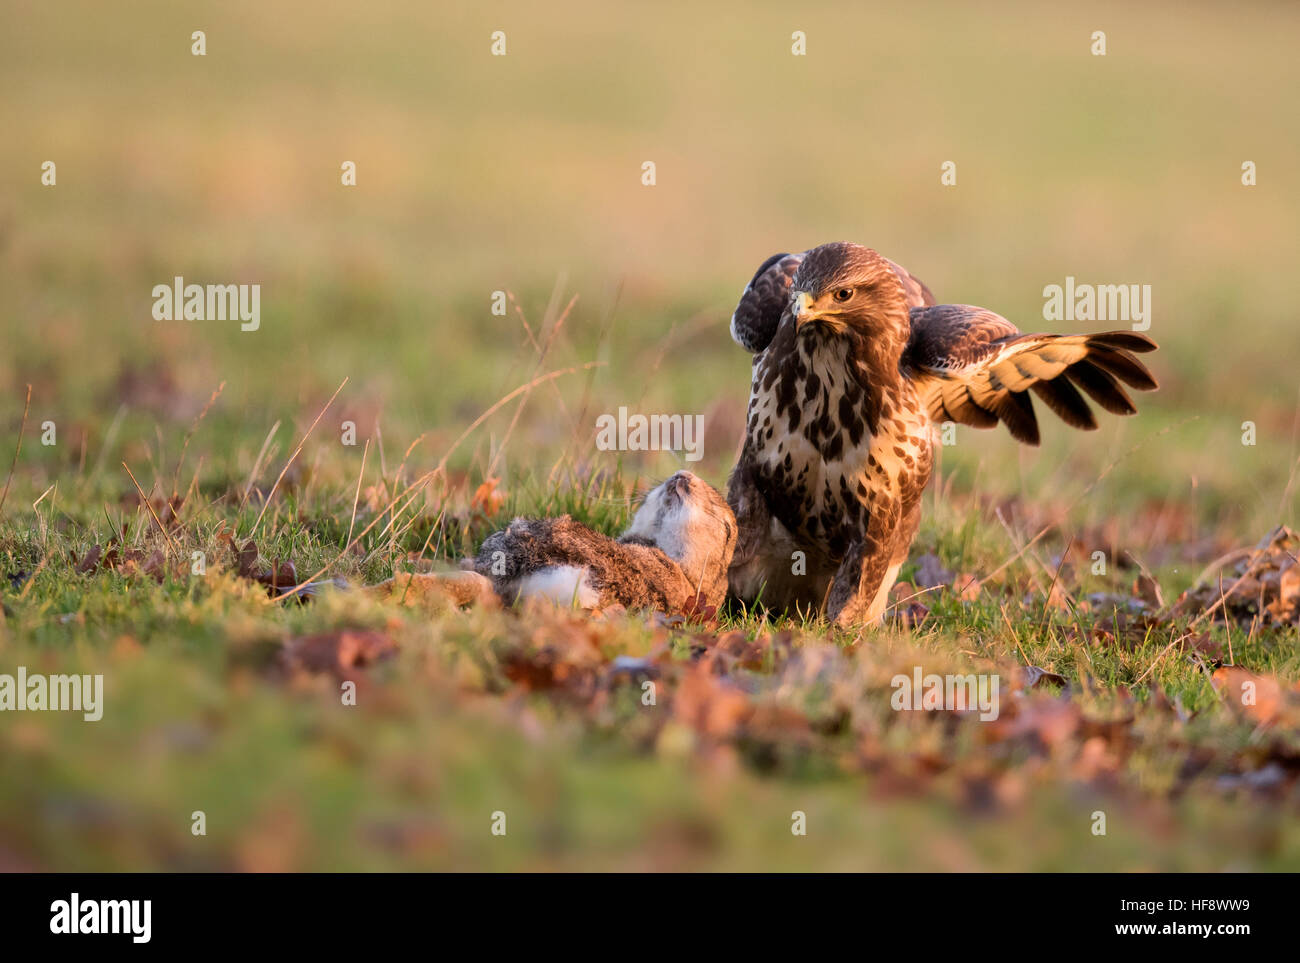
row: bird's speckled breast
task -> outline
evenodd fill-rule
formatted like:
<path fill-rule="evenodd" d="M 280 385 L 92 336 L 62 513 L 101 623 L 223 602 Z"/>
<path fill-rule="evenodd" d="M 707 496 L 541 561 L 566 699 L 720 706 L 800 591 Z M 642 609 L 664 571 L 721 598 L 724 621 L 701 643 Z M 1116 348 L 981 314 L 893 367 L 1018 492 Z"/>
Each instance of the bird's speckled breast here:
<path fill-rule="evenodd" d="M 855 378 L 845 339 L 818 332 L 802 332 L 789 351 L 765 351 L 756 358 L 748 415 L 747 433 L 758 479 L 773 514 L 797 539 L 822 545 L 833 559 L 841 558 L 851 541 L 863 535 L 873 514 L 899 512 L 905 493 L 920 491 L 928 480 L 931 463 L 930 425 L 911 384 L 900 377 L 871 376 L 859 370 Z"/>

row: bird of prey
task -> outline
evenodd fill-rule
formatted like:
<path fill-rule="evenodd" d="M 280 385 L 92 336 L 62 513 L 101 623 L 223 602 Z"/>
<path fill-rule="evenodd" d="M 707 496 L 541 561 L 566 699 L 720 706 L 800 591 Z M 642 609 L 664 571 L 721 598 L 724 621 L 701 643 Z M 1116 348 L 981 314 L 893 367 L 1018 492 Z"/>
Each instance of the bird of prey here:
<path fill-rule="evenodd" d="M 936 304 L 928 288 L 898 265 L 866 247 L 841 242 L 767 259 L 745 290 L 731 322 L 733 338 L 754 354 L 744 447 L 729 480 L 728 500 L 739 521 L 738 543 L 729 574 L 730 593 L 748 604 L 819 611 L 841 626 L 878 622 L 919 525 L 922 492 L 931 475 L 935 427 L 949 421 L 985 429 L 1003 423 L 1018 441 L 1036 446 L 1040 435 L 1030 391 L 1073 428 L 1096 429 L 1095 417 L 1079 388 L 1107 411 L 1127 415 L 1137 411 L 1123 386 L 1152 391 L 1157 383 L 1134 354 L 1156 349 L 1154 341 L 1130 330 L 1081 335 L 1023 334 L 1008 320 L 981 307 Z"/>

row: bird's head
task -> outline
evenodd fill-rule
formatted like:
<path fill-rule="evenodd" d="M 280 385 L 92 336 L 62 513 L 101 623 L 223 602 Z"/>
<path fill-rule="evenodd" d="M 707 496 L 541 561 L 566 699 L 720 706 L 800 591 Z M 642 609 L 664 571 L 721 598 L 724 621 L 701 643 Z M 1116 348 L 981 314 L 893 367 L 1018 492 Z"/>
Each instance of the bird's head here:
<path fill-rule="evenodd" d="M 868 338 L 874 341 L 906 341 L 908 317 L 907 297 L 901 283 L 888 261 L 871 249 L 853 243 L 835 242 L 822 245 L 808 252 L 792 279 L 790 309 L 798 334 L 813 330 Z"/>

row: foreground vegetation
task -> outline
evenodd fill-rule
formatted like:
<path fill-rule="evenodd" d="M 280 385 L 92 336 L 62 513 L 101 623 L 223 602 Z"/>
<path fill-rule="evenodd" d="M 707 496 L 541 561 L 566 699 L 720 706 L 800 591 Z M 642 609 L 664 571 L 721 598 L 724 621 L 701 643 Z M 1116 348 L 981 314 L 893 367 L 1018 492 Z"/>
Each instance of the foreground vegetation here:
<path fill-rule="evenodd" d="M 7 523 L 0 558 L 9 576 L 0 641 L 6 671 L 104 674 L 104 718 L 87 723 L 76 713 L 13 713 L 4 718 L 0 847 L 9 868 L 592 868 L 1153 869 L 1284 868 L 1300 863 L 1294 811 L 1300 727 L 1294 586 L 1263 573 L 1295 563 L 1290 539 L 1218 561 L 1203 590 L 1174 603 L 1206 545 L 1170 544 L 1157 573 L 1121 546 L 1159 518 L 1131 515 L 1117 544 L 1098 531 L 1059 531 L 1032 543 L 1033 510 L 944 491 L 926 525 L 885 630 L 848 635 L 815 620 L 729 610 L 666 618 L 612 611 L 590 615 L 547 608 L 458 610 L 436 595 L 377 600 L 357 587 L 397 573 L 442 567 L 514 512 L 570 512 L 611 533 L 626 520 L 628 482 L 616 473 L 554 483 L 545 495 L 514 495 L 492 483 L 457 486 L 439 473 L 404 513 L 394 493 L 409 487 L 406 473 L 373 465 L 347 489 L 293 467 L 267 502 L 274 465 L 223 491 L 198 482 L 142 500 L 122 467 L 119 499 L 99 506 L 51 491 L 29 512 L 30 524 Z M 923 673 L 997 675 L 1000 712 L 895 712 L 893 678 Z M 273 597 L 312 575 L 350 581 L 289 601 Z M 187 456 L 209 464 L 200 422 Z M 1258 576 L 1248 590 L 1231 591 L 1247 568 Z M 495 813 L 505 813 L 506 836 L 493 836 Z M 201 810 L 208 834 L 190 834 Z M 802 812 L 808 835 L 790 832 Z M 1097 576 L 1096 552 L 1112 562 Z"/>

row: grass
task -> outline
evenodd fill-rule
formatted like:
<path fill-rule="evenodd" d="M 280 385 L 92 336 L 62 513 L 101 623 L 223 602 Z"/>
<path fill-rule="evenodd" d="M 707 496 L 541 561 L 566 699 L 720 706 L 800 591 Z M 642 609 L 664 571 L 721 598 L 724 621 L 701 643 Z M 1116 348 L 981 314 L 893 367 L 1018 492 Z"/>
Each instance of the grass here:
<path fill-rule="evenodd" d="M 100 723 L 57 712 L 0 715 L 0 867 L 51 869 L 1297 869 L 1295 727 L 1287 714 L 1267 725 L 1234 709 L 1182 641 L 1195 614 L 1111 642 L 1104 627 L 1145 566 L 1171 601 L 1215 558 L 1297 518 L 1294 300 L 1300 187 L 1285 172 L 1300 146 L 1291 9 L 1263 4 L 1246 18 L 1208 5 L 1101 5 L 1050 16 L 1025 3 L 980 16 L 943 4 L 875 11 L 755 4 L 740 28 L 727 10 L 670 4 L 650 14 L 580 4 L 442 10 L 396 3 L 323 10 L 314 5 L 141 4 L 124 18 L 89 2 L 15 8 L 0 42 L 0 78 L 14 95 L 0 170 L 0 441 L 22 445 L 0 521 L 0 670 L 104 673 L 107 705 Z M 511 515 L 569 513 L 609 533 L 625 525 L 633 493 L 682 465 L 673 455 L 596 451 L 594 416 L 618 409 L 705 414 L 704 460 L 686 466 L 722 486 L 742 427 L 749 363 L 725 331 L 736 292 L 766 255 L 835 238 L 861 239 L 908 266 L 944 299 L 981 304 L 1040 330 L 1043 286 L 1064 281 L 1152 283 L 1159 392 L 1138 398 L 1141 414 L 1081 435 L 1045 416 L 1041 450 L 963 427 L 943 456 L 905 581 L 932 555 L 950 572 L 992 576 L 972 599 L 930 591 L 925 620 L 854 637 L 800 616 L 724 611 L 719 624 L 668 626 L 630 618 L 392 606 L 353 593 L 279 605 L 237 571 L 225 536 L 254 540 L 262 558 L 362 584 L 461 558 Z M 1009 696 L 1003 724 L 889 711 L 890 677 L 919 665 L 932 672 L 997 672 L 1008 687 L 1024 664 L 1061 674 L 1070 686 Z M 262 327 L 151 320 L 151 288 L 179 274 L 197 282 L 261 283 Z M 286 647 L 348 629 L 392 641 L 397 654 L 358 671 L 358 705 L 342 706 L 334 674 L 283 670 Z M 1300 680 L 1296 628 L 1214 624 L 1205 645 L 1287 689 Z M 162 572 L 77 571 L 76 560 L 112 540 L 143 569 L 160 552 Z M 644 707 L 639 682 L 611 669 L 617 655 L 650 660 L 661 700 Z M 398 491 L 443 467 L 387 531 Z M 539 375 L 575 368 L 516 397 L 464 434 L 496 401 Z M 164 524 L 173 492 L 183 501 L 165 538 L 122 464 L 126 463 Z M 490 517 L 474 496 L 490 469 L 504 502 Z M 1108 30 L 1107 58 L 1086 55 L 1092 30 Z M 486 55 L 493 29 L 509 32 L 509 56 Z M 788 56 L 791 30 L 809 33 L 809 57 Z M 208 31 L 207 58 L 189 55 L 192 30 Z M 342 160 L 358 162 L 358 187 L 338 184 Z M 958 187 L 939 186 L 939 164 L 957 161 Z M 43 160 L 58 162 L 58 187 L 40 186 Z M 1258 187 L 1239 184 L 1245 159 L 1259 163 Z M 495 290 L 512 294 L 505 317 L 489 313 Z M 659 165 L 653 190 L 638 180 L 644 159 Z M 793 811 L 808 814 L 808 836 L 790 834 Z M 190 834 L 194 811 L 207 814 L 207 836 Z M 490 834 L 495 811 L 507 813 L 507 836 Z"/>

